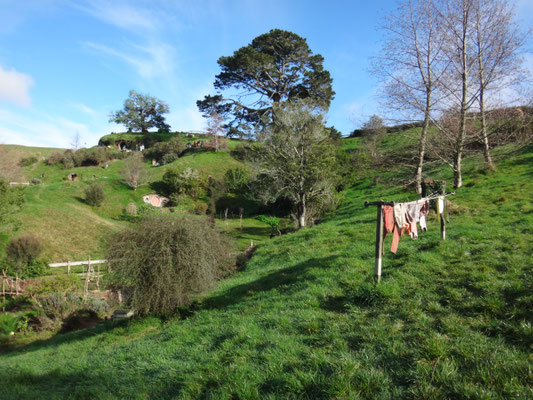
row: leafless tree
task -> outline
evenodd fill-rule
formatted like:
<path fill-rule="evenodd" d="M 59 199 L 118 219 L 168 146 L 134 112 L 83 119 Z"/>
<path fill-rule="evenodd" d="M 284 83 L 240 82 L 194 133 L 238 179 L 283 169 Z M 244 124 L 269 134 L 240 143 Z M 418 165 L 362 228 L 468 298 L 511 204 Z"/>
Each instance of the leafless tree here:
<path fill-rule="evenodd" d="M 385 34 L 382 49 L 380 56 L 375 58 L 372 71 L 384 81 L 383 92 L 384 104 L 387 109 L 397 112 L 406 120 L 423 119 L 422 131 L 418 140 L 418 148 L 415 177 L 417 193 L 421 193 L 422 174 L 426 149 L 426 142 L 434 105 L 441 100 L 442 93 L 438 93 L 439 81 L 446 70 L 447 64 L 442 59 L 441 22 L 436 8 L 438 1 L 430 0 L 404 0 L 399 2 L 398 8 L 386 18 L 382 30 Z"/>
<path fill-rule="evenodd" d="M 223 126 L 224 119 L 217 113 L 212 113 L 208 121 L 207 131 L 214 145 L 215 152 L 220 151 L 220 136 L 225 136 L 225 130 Z"/>
<path fill-rule="evenodd" d="M 525 36 L 521 34 L 515 24 L 513 24 L 514 10 L 506 0 L 476 0 L 474 10 L 474 51 L 477 61 L 477 82 L 479 94 L 478 102 L 480 114 L 480 136 L 483 143 L 484 159 L 490 169 L 494 171 L 494 165 L 490 155 L 489 136 L 487 120 L 486 96 L 492 91 L 504 89 L 514 82 L 512 80 L 520 76 L 520 60 L 517 52 L 524 42 Z"/>
<path fill-rule="evenodd" d="M 72 149 L 76 151 L 77 150 L 81 147 L 81 137 L 79 131 L 76 131 L 75 135 L 72 138 L 72 144 L 71 142 Z"/>
<path fill-rule="evenodd" d="M 142 155 L 135 155 L 125 160 L 123 169 L 121 170 L 121 174 L 125 183 L 129 186 L 134 190 L 148 182 L 148 174 L 144 164 Z"/>
<path fill-rule="evenodd" d="M 447 116 L 442 124 L 438 123 L 441 134 L 453 140 L 454 144 L 449 163 L 454 172 L 454 187 L 462 187 L 462 161 L 466 146 L 470 140 L 481 140 L 483 144 L 485 160 L 491 169 L 493 166 L 489 149 L 487 115 L 487 95 L 507 88 L 520 71 L 520 62 L 518 51 L 524 39 L 513 25 L 513 10 L 506 0 L 441 0 L 442 6 L 438 9 L 443 28 L 443 40 L 444 58 L 450 65 L 445 79 L 441 80 L 442 89 L 447 93 L 447 102 L 442 104 L 447 110 Z M 446 159 L 451 154 L 442 153 Z M 480 113 L 475 112 L 478 105 Z M 456 122 L 450 123 L 453 118 Z"/>
<path fill-rule="evenodd" d="M 462 187 L 462 166 L 468 127 L 468 114 L 478 97 L 478 92 L 473 84 L 476 74 L 477 60 L 473 52 L 473 39 L 475 35 L 475 10 L 476 0 L 444 0 L 438 14 L 442 22 L 443 32 L 442 40 L 445 59 L 449 61 L 450 67 L 447 71 L 447 79 L 441 80 L 441 85 L 448 95 L 446 107 L 458 117 L 458 128 L 450 131 L 445 124 L 440 125 L 441 133 L 452 137 L 454 144 L 452 155 L 453 160 L 451 164 L 454 174 L 454 188 Z"/>

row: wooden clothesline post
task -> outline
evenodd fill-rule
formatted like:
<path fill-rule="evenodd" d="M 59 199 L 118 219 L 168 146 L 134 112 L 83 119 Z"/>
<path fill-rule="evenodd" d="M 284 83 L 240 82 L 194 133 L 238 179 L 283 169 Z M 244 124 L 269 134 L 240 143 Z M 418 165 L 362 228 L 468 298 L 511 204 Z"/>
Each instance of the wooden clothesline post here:
<path fill-rule="evenodd" d="M 364 202 L 366 208 L 370 205 L 376 205 L 377 207 L 376 239 L 375 250 L 375 259 L 374 278 L 377 283 L 379 283 L 381 278 L 382 266 L 383 244 L 383 205 L 391 205 L 394 203 L 385 202 L 381 200 L 377 202 Z"/>
<path fill-rule="evenodd" d="M 383 205 L 377 205 L 377 221 L 376 236 L 375 257 L 375 261 L 374 278 L 378 284 L 380 281 L 382 269 L 383 240 Z"/>

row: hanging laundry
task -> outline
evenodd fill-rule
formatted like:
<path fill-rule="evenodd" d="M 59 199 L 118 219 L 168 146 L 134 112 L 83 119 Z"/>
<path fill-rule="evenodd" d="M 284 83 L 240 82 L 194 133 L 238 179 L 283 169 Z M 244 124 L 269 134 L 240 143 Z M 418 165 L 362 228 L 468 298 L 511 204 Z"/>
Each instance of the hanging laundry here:
<path fill-rule="evenodd" d="M 423 231 L 427 231 L 427 228 L 426 217 L 429 213 L 430 205 L 429 200 L 423 200 L 422 203 L 420 210 L 420 217 L 419 221 L 420 227 Z"/>
<path fill-rule="evenodd" d="M 427 231 L 427 227 L 426 218 L 425 216 L 421 216 L 419 221 L 420 227 L 422 231 Z"/>
<path fill-rule="evenodd" d="M 394 218 L 397 226 L 401 229 L 403 228 L 406 222 L 405 219 L 406 210 L 406 206 L 405 203 L 395 203 L 394 206 Z"/>
<path fill-rule="evenodd" d="M 391 253 L 396 253 L 398 247 L 400 236 L 400 232 L 398 228 L 395 223 L 394 214 L 394 210 L 392 206 L 385 205 L 383 209 L 384 211 L 384 228 L 383 243 L 388 232 L 389 233 L 393 233 L 391 248 Z M 383 247 L 383 254 L 384 252 L 384 245 Z"/>

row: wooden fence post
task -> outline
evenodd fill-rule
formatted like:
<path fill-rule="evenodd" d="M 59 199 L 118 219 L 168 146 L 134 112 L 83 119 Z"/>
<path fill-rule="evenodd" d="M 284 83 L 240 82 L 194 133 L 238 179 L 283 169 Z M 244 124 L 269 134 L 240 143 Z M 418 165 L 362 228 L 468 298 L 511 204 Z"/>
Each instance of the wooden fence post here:
<path fill-rule="evenodd" d="M 382 269 L 382 264 L 383 242 L 383 204 L 379 204 L 377 207 L 376 245 L 375 248 L 375 266 L 374 277 L 377 283 L 381 282 L 380 281 Z"/>
<path fill-rule="evenodd" d="M 4 314 L 6 313 L 5 308 L 6 301 L 5 296 L 5 285 L 6 275 L 6 271 L 4 268 L 2 271 L 3 276 L 2 277 L 2 288 L 3 302 L 3 306 L 2 310 L 4 313 Z"/>
<path fill-rule="evenodd" d="M 100 271 L 100 264 L 98 264 L 97 271 L 96 286 L 98 291 L 99 291 L 99 287 Z"/>

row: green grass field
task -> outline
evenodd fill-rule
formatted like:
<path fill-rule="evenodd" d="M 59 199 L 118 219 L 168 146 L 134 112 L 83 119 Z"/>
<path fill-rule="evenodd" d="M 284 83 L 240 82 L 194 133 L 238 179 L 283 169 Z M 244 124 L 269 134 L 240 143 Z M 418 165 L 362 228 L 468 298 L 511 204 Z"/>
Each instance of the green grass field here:
<path fill-rule="evenodd" d="M 454 197 L 446 241 L 442 241 L 436 216 L 429 217 L 428 230 L 415 241 L 403 237 L 397 254 L 384 253 L 382 282 L 376 286 L 373 281 L 375 226 L 375 207 L 364 208 L 364 200 L 408 198 L 394 182 L 395 172 L 384 173 L 376 185 L 370 176 L 350 189 L 338 210 L 318 226 L 270 240 L 263 240 L 245 270 L 220 283 L 219 287 L 173 319 L 144 318 L 121 324 L 106 323 L 81 331 L 60 335 L 0 354 L 0 398 L 88 398 L 337 399 L 533 399 L 532 347 L 533 343 L 533 148 L 518 151 L 510 147 L 497 149 L 498 171 L 489 175 L 477 159 L 466 160 L 464 187 Z M 451 180 L 450 170 L 434 169 L 431 176 Z M 355 138 L 348 146 L 357 148 Z"/>
<path fill-rule="evenodd" d="M 170 167 L 179 169 L 192 168 L 198 170 L 201 176 L 222 179 L 227 169 L 243 166 L 241 162 L 235 159 L 228 152 L 191 151 L 176 161 L 165 166 L 153 168 L 146 161 L 146 169 L 149 175 L 150 184 L 142 186 L 134 191 L 123 182 L 120 173 L 124 165 L 124 160 L 115 160 L 109 163 L 109 168 L 95 167 L 83 167 L 63 169 L 56 165 L 46 166 L 43 158 L 60 149 L 45 149 L 20 146 L 1 146 L 0 153 L 10 160 L 10 165 L 17 168 L 0 168 L 0 172 L 8 170 L 22 181 L 28 181 L 34 178 L 42 179 L 43 185 L 28 186 L 25 191 L 25 202 L 17 217 L 20 223 L 20 228 L 16 235 L 31 233 L 41 238 L 45 249 L 42 256 L 50 262 L 57 262 L 69 260 L 83 260 L 101 258 L 105 256 L 105 245 L 108 234 L 129 224 L 120 218 L 126 205 L 131 202 L 139 205 L 143 204 L 142 196 L 157 191 L 157 185 L 151 185 L 161 180 L 166 170 Z M 241 250 L 248 246 L 251 240 L 260 240 L 268 237 L 266 225 L 245 217 L 243 221 L 243 229 L 233 233 Z M 84 191 L 93 181 L 101 184 L 107 196 L 101 207 L 91 207 L 84 202 Z M 36 155 L 38 162 L 28 167 L 18 167 L 19 159 Z M 66 178 L 71 171 L 79 175 L 76 181 L 70 182 Z M 227 223 L 222 223 L 222 229 L 227 230 Z M 231 139 L 231 143 L 238 142 Z M 233 223 L 228 226 L 237 226 Z"/>

